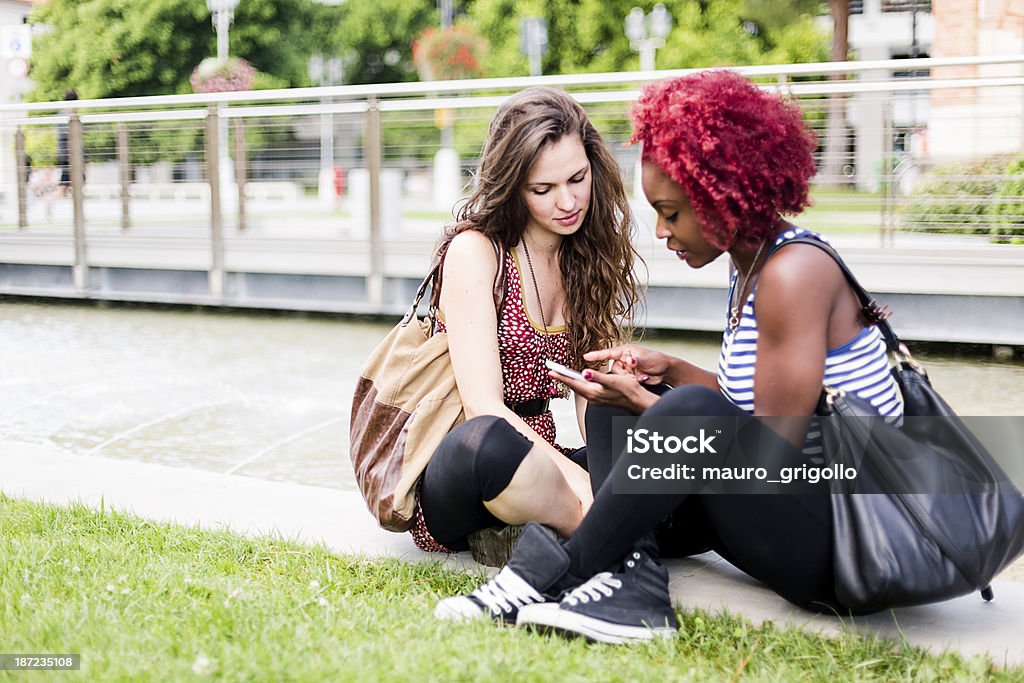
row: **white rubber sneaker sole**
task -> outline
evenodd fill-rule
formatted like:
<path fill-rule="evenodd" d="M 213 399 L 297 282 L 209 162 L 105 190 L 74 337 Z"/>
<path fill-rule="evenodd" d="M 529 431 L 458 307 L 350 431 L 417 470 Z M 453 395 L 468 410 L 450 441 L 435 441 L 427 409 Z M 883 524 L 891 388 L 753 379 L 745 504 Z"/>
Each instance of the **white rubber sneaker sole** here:
<path fill-rule="evenodd" d="M 465 596 L 456 596 L 440 600 L 435 606 L 434 615 L 438 620 L 464 623 L 480 619 L 490 618 L 489 612 L 483 609 L 476 603 Z"/>
<path fill-rule="evenodd" d="M 611 644 L 625 644 L 650 641 L 656 638 L 670 638 L 676 635 L 677 629 L 670 627 L 651 627 L 623 625 L 605 621 L 560 608 L 556 602 L 524 607 L 519 612 L 516 626 L 532 628 L 542 631 L 551 631 L 568 636 L 583 637 L 590 641 Z"/>

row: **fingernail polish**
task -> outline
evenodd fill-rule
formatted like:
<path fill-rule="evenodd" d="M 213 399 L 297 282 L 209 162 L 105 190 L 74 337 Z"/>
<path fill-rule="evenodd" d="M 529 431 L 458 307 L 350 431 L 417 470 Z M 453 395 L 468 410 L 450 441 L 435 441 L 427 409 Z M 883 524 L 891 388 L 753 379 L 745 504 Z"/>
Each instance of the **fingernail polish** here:
<path fill-rule="evenodd" d="M 587 370 L 583 372 L 584 379 L 588 380 L 588 381 L 592 379 L 593 375 L 592 371 L 588 370 Z"/>

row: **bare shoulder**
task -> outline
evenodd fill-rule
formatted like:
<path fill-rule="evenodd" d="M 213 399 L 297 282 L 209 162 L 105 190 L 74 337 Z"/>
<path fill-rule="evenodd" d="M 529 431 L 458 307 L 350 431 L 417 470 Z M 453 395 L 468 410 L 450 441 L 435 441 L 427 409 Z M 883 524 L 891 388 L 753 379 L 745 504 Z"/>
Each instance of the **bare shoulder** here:
<path fill-rule="evenodd" d="M 497 272 L 497 264 L 493 245 L 488 237 L 476 230 L 466 230 L 455 236 L 448 247 L 445 257 L 443 269 L 446 274 L 456 271 L 463 273 L 473 273 L 480 277 L 492 280 Z"/>
<path fill-rule="evenodd" d="M 824 312 L 831 308 L 845 282 L 842 272 L 830 255 L 815 246 L 806 244 L 792 244 L 778 250 L 766 264 L 760 276 L 758 287 L 758 312 L 770 315 L 774 311 L 788 316 L 797 310 Z"/>
<path fill-rule="evenodd" d="M 490 239 L 482 233 L 476 230 L 465 230 L 454 237 L 449 245 L 446 259 L 453 255 L 460 259 L 465 257 L 474 258 L 479 258 L 485 255 L 491 255 L 493 260 L 494 249 Z"/>
<path fill-rule="evenodd" d="M 844 282 L 844 277 L 840 268 L 830 255 L 817 247 L 807 244 L 792 244 L 779 249 L 766 263 L 760 276 L 759 296 L 762 288 L 784 293 L 807 294 L 814 290 L 828 290 L 833 291 Z"/>

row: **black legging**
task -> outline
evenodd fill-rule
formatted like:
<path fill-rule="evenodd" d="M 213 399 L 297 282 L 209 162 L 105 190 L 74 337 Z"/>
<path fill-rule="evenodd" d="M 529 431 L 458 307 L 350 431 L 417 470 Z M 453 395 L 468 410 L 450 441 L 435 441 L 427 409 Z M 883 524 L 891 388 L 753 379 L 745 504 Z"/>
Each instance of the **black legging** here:
<path fill-rule="evenodd" d="M 655 553 L 659 544 L 673 555 L 699 551 L 706 544 L 736 567 L 760 581 L 791 602 L 812 609 L 830 609 L 837 605 L 832 576 L 832 536 L 830 496 L 822 494 L 753 494 L 749 495 L 629 494 L 612 492 L 611 416 L 630 414 L 623 410 L 589 406 L 587 414 L 587 455 L 592 484 L 595 488 L 595 503 L 565 546 L 571 557 L 570 573 L 578 577 L 589 577 L 616 565 L 636 545 Z M 677 416 L 750 416 L 717 392 L 702 386 L 684 386 L 667 392 L 639 418 L 638 428 L 643 427 L 645 418 Z M 653 534 L 659 524 L 657 544 Z M 621 467 L 630 464 L 623 458 Z"/>
<path fill-rule="evenodd" d="M 505 490 L 533 444 L 502 418 L 491 416 L 478 416 L 458 425 L 444 438 L 429 462 L 423 476 L 420 492 L 420 504 L 428 530 L 436 540 L 453 550 L 465 550 L 468 546 L 465 538 L 476 530 L 504 524 L 488 511 L 483 502 L 492 500 Z M 584 448 L 568 456 L 582 466 L 586 466 Z"/>

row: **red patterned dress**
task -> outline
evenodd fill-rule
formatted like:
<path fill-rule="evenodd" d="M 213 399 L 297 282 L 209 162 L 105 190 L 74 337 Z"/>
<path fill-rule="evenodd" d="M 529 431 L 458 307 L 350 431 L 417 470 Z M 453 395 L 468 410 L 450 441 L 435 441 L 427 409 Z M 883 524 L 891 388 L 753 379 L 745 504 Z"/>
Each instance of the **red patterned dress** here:
<path fill-rule="evenodd" d="M 564 326 L 548 326 L 545 336 L 543 323 L 532 319 L 527 310 L 523 282 L 517 258 L 513 250 L 506 253 L 506 298 L 498 319 L 498 341 L 506 404 L 514 404 L 536 399 L 568 397 L 569 391 L 566 386 L 548 377 L 543 361 L 547 358 L 562 364 L 569 364 L 569 336 Z M 410 530 L 417 547 L 428 552 L 452 552 L 430 536 L 418 500 L 414 522 Z M 556 445 L 556 430 L 552 414 L 549 410 L 539 415 L 522 419 L 543 438 L 562 452 L 573 450 Z M 439 318 L 437 328 L 438 332 L 446 332 L 444 320 Z"/>

